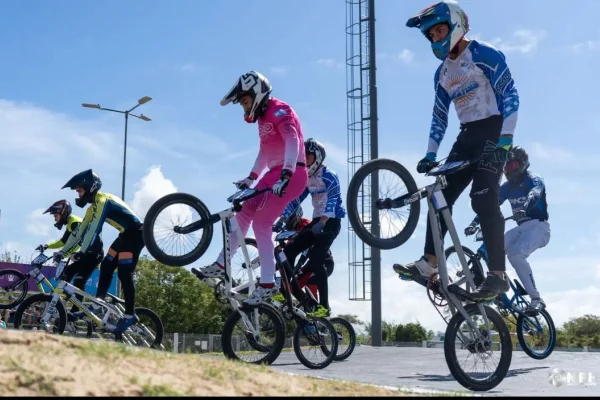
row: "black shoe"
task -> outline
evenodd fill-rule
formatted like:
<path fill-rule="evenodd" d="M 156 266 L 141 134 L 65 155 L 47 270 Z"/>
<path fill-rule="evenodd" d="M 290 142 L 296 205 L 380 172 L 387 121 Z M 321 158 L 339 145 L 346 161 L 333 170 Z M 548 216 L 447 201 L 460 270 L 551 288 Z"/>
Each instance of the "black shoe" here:
<path fill-rule="evenodd" d="M 489 272 L 487 276 L 483 282 L 469 297 L 474 301 L 487 301 L 494 300 L 499 294 L 504 293 L 508 291 L 510 287 L 507 278 L 502 278 Z"/>

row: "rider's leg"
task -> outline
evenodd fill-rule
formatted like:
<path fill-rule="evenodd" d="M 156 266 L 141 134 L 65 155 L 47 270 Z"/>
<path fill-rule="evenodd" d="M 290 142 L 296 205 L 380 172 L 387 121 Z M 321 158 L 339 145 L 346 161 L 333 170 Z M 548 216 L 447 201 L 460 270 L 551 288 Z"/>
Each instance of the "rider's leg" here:
<path fill-rule="evenodd" d="M 544 305 L 536 286 L 531 267 L 527 259 L 534 251 L 547 245 L 550 238 L 550 228 L 547 221 L 530 220 L 523 223 L 512 230 L 519 230 L 521 234 L 517 243 L 506 249 L 507 258 L 517 273 L 521 282 L 531 298 L 530 308 L 534 309 Z"/>
<path fill-rule="evenodd" d="M 79 289 L 85 292 L 85 286 L 90 277 L 99 264 L 102 262 L 103 257 L 102 253 L 85 254 L 80 260 L 70 265 L 73 266 L 77 263 L 76 270 L 76 274 L 73 280 L 73 285 Z M 76 294 L 75 296 L 79 301 L 83 301 L 83 295 Z M 77 306 L 73 305 L 71 311 L 73 313 L 77 312 L 78 309 Z"/>
<path fill-rule="evenodd" d="M 395 272 L 408 277 L 418 275 L 429 277 L 437 272 L 437 262 L 435 248 L 431 226 L 427 213 L 427 224 L 426 237 L 424 249 L 424 256 L 414 262 L 407 264 L 394 264 L 393 268 Z M 442 191 L 451 213 L 454 203 L 471 182 L 473 171 L 473 165 L 462 170 L 447 176 L 447 186 Z M 447 162 L 462 160 L 469 160 L 471 157 L 465 130 L 461 129 L 456 141 L 453 145 L 448 158 Z M 443 238 L 448 231 L 445 222 L 440 213 L 440 222 Z"/>
<path fill-rule="evenodd" d="M 279 292 L 278 288 L 274 284 L 275 267 L 274 252 L 274 245 L 272 237 L 272 227 L 275 221 L 281 214 L 289 203 L 301 195 L 306 188 L 308 181 L 307 167 L 297 166 L 295 171 L 290 178 L 284 194 L 280 197 L 270 192 L 266 192 L 265 201 L 256 208 L 253 223 L 253 230 L 255 234 L 260 261 L 261 272 L 259 285 L 256 289 L 243 303 L 250 305 L 257 305 Z M 274 185 L 279 179 L 281 172 L 281 167 L 276 167 L 265 174 L 262 179 L 255 188 L 260 189 Z"/>
<path fill-rule="evenodd" d="M 508 291 L 509 286 L 505 273 L 504 229 L 505 225 L 503 216 L 500 209 L 499 200 L 499 191 L 503 168 L 503 164 L 489 161 L 481 161 L 476 164 L 470 195 L 472 208 L 479 218 L 484 241 L 488 254 L 488 274 L 484 281 L 471 295 L 472 299 L 483 300 L 491 300 L 501 293 Z M 495 116 L 471 123 L 473 133 L 478 135 L 478 142 L 475 148 L 473 158 L 487 152 L 494 152 L 499 138 L 502 125 L 502 116 Z"/>
<path fill-rule="evenodd" d="M 330 308 L 328 300 L 328 272 L 325 266 L 325 262 L 328 251 L 341 229 L 341 219 L 337 218 L 329 218 L 325 224 L 322 233 L 316 235 L 314 244 L 310 252 L 310 258 L 306 265 L 306 270 L 312 270 L 314 274 L 314 279 L 318 288 L 319 296 L 319 302 L 320 306 L 312 315 L 319 317 L 323 317 L 328 316 L 330 312 Z"/>

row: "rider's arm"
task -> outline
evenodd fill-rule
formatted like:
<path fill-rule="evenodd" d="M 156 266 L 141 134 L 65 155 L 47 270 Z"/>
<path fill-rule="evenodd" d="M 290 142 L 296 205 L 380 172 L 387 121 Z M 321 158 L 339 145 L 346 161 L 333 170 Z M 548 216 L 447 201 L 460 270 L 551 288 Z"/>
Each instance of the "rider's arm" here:
<path fill-rule="evenodd" d="M 495 92 L 499 110 L 502 112 L 503 120 L 501 135 L 513 136 L 516 127 L 519 105 L 519 96 L 509 68 L 506 63 L 504 54 L 490 45 L 480 43 L 473 52 L 473 61 L 482 70 L 489 80 Z"/>
<path fill-rule="evenodd" d="M 258 177 L 266 167 L 267 165 L 267 158 L 263 149 L 263 145 L 261 143 L 260 145 L 259 152 L 256 158 L 254 165 L 251 170 L 249 176 L 256 180 Z"/>
<path fill-rule="evenodd" d="M 296 168 L 296 163 L 298 159 L 299 145 L 299 137 L 295 122 L 289 114 L 285 114 L 284 116 L 280 117 L 281 121 L 277 123 L 277 128 L 281 135 L 285 146 L 283 168 L 293 173 Z M 289 113 L 289 109 L 285 111 Z"/>
<path fill-rule="evenodd" d="M 527 196 L 527 199 L 522 208 L 527 212 L 533 209 L 541 199 L 543 191 L 545 186 L 542 178 L 540 177 L 534 176 L 530 177 L 531 183 L 531 188 Z"/>
<path fill-rule="evenodd" d="M 328 170 L 325 170 L 322 175 L 323 182 L 327 191 L 327 199 L 324 211 L 321 217 L 322 221 L 324 218 L 322 217 L 331 218 L 336 218 L 336 205 L 341 202 L 341 196 L 339 179 L 337 175 Z"/>
<path fill-rule="evenodd" d="M 87 227 L 91 218 L 91 213 L 92 207 L 90 206 L 87 211 L 82 221 L 78 224 L 77 228 L 74 228 L 72 233 L 68 239 L 65 243 L 63 247 L 63 255 L 68 255 L 77 250 L 83 234 L 87 229 Z"/>
<path fill-rule="evenodd" d="M 434 103 L 433 114 L 430 133 L 427 153 L 432 153 L 437 154 L 437 151 L 441 143 L 446 131 L 448 123 L 448 113 L 451 101 L 449 95 L 439 82 L 439 77 L 442 66 L 441 64 L 434 76 L 435 101 Z"/>
<path fill-rule="evenodd" d="M 289 203 L 286 207 L 281 215 L 281 219 L 283 220 L 287 220 L 296 210 L 301 203 L 305 200 L 309 193 L 309 191 L 308 186 L 299 197 Z"/>
<path fill-rule="evenodd" d="M 65 229 L 65 233 L 63 234 L 62 238 L 54 241 L 49 242 L 46 244 L 47 248 L 52 249 L 57 249 L 63 247 L 69 238 L 71 234 L 68 229 Z"/>

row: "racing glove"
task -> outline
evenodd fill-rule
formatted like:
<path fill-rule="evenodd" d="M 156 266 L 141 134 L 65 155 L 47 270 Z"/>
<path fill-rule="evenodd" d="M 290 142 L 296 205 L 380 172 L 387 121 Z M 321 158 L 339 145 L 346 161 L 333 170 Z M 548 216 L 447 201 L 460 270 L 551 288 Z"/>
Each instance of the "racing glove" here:
<path fill-rule="evenodd" d="M 513 141 L 513 137 L 511 136 L 501 135 L 496 145 L 496 149 L 492 152 L 486 153 L 484 154 L 484 158 L 491 161 L 504 163 L 510 159 L 510 151 L 512 147 Z"/>
<path fill-rule="evenodd" d="M 234 183 L 238 189 L 243 190 L 248 188 L 253 184 L 254 180 L 254 178 L 250 176 L 247 177 Z"/>
<path fill-rule="evenodd" d="M 435 162 L 436 158 L 436 153 L 432 152 L 430 152 L 426 154 L 426 155 L 423 159 L 418 162 L 417 167 L 417 172 L 420 173 L 427 173 L 432 168 L 432 164 Z"/>
<path fill-rule="evenodd" d="M 291 172 L 289 170 L 283 169 L 281 173 L 280 178 L 273 186 L 272 188 L 272 192 L 276 195 L 280 197 L 285 193 L 285 189 L 289 183 L 289 180 L 291 176 Z"/>

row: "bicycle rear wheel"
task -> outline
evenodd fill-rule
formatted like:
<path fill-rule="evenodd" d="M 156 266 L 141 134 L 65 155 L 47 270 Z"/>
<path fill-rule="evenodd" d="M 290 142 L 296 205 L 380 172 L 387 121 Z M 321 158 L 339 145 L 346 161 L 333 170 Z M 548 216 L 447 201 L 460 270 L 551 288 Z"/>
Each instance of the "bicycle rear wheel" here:
<path fill-rule="evenodd" d="M 418 222 L 420 210 L 420 202 L 416 201 L 406 206 L 410 209 L 406 221 L 399 221 L 399 211 L 406 208 L 383 208 L 379 210 L 380 232 L 378 236 L 373 235 L 371 229 L 371 216 L 362 213 L 370 213 L 371 207 L 377 207 L 378 200 L 393 199 L 407 194 L 411 195 L 418 190 L 415 180 L 406 168 L 394 160 L 380 158 L 367 162 L 358 169 L 350 181 L 346 201 L 349 220 L 351 227 L 362 241 L 368 245 L 380 249 L 393 249 L 399 247 L 407 241 L 415 230 Z M 389 190 L 383 189 L 381 183 L 388 180 L 379 177 L 380 186 L 379 193 L 365 211 L 361 206 L 360 199 L 365 196 L 370 196 L 372 174 L 387 171 L 399 178 L 407 189 L 407 193 L 390 194 Z M 400 231 L 389 238 L 382 238 L 384 228 L 390 228 L 394 221 L 400 222 Z M 386 211 L 390 212 L 390 216 L 387 216 Z"/>
<path fill-rule="evenodd" d="M 43 325 L 35 326 L 34 324 L 42 322 L 39 320 L 52 301 L 53 295 L 40 293 L 31 296 L 23 301 L 17 308 L 14 318 L 14 329 L 23 329 L 42 330 L 48 333 L 52 333 L 63 334 L 65 330 L 67 319 L 66 311 L 63 302 L 58 300 L 54 311 L 47 325 Z M 36 303 L 41 304 L 36 307 Z M 23 319 L 24 315 L 27 318 Z"/>
<path fill-rule="evenodd" d="M 549 313 L 543 308 L 535 318 L 519 313 L 516 326 L 518 340 L 524 352 L 530 357 L 537 360 L 544 359 L 551 355 L 554 349 L 556 341 L 556 331 L 554 323 Z M 543 326 L 539 327 L 541 321 L 537 317 L 542 317 L 546 322 L 548 326 L 548 335 L 549 337 L 548 344 L 539 351 L 533 348 L 536 343 L 540 343 L 540 337 L 542 336 Z M 530 345 L 526 340 L 526 336 L 532 338 L 534 343 Z"/>
<path fill-rule="evenodd" d="M 329 318 L 329 321 L 336 329 L 338 345 L 338 350 L 334 360 L 338 362 L 347 359 L 353 352 L 355 347 L 356 341 L 356 336 L 355 331 L 351 323 L 345 319 L 340 317 L 335 317 L 333 318 Z M 338 330 L 335 326 L 339 324 L 343 329 L 343 330 Z M 343 332 L 344 329 L 348 333 Z M 343 350 L 341 354 L 339 350 Z"/>
<path fill-rule="evenodd" d="M 169 254 L 158 245 L 155 234 L 155 226 L 158 226 L 164 232 L 170 231 L 175 234 L 174 239 L 168 241 L 172 246 L 178 248 L 191 241 L 196 237 L 198 231 L 185 234 L 180 234 L 175 231 L 175 227 L 168 228 L 165 226 L 161 227 L 165 222 L 176 220 L 179 222 L 176 226 L 181 227 L 188 225 L 193 221 L 187 219 L 189 213 L 182 210 L 182 206 L 189 206 L 199 214 L 201 220 L 205 220 L 209 219 L 211 215 L 207 207 L 201 200 L 194 196 L 186 193 L 171 193 L 157 200 L 150 208 L 145 217 L 143 225 L 143 234 L 145 245 L 151 255 L 158 261 L 166 265 L 178 267 L 188 265 L 198 260 L 207 250 L 212 240 L 213 234 L 213 224 L 208 224 L 202 229 L 199 241 L 191 250 L 181 255 L 173 255 Z M 171 212 L 160 218 L 160 223 L 158 217 L 160 213 L 168 207 L 174 205 L 178 207 Z M 183 245 L 174 245 L 173 241 L 183 239 Z M 187 221 L 181 221 L 184 217 Z"/>

